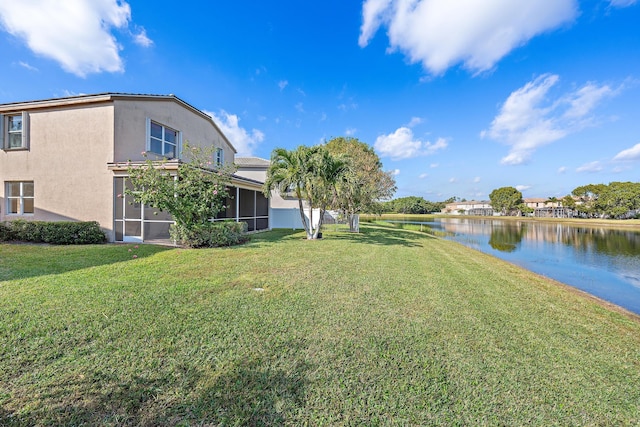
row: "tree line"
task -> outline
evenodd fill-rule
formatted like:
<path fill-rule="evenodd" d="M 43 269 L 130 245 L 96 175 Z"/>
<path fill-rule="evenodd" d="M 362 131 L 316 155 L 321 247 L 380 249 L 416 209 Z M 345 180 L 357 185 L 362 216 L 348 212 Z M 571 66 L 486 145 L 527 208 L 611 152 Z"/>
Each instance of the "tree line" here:
<path fill-rule="evenodd" d="M 408 196 L 387 201 L 383 201 L 378 204 L 376 212 L 370 212 L 373 213 L 390 213 L 413 214 L 425 214 L 441 212 L 445 208 L 446 204 L 456 201 L 457 197 L 452 197 L 444 201 L 438 202 L 433 202 L 417 196 Z"/>

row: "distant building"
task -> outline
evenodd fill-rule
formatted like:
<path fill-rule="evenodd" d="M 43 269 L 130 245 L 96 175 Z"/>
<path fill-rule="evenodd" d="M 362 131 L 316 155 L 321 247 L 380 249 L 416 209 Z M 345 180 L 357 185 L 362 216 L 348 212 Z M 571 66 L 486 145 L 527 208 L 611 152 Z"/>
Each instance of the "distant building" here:
<path fill-rule="evenodd" d="M 575 211 L 569 208 L 563 207 L 561 200 L 551 201 L 544 198 L 524 198 L 523 202 L 526 207 L 533 209 L 533 216 L 538 217 L 550 217 L 565 218 L 575 216 Z M 455 215 L 495 216 L 500 215 L 500 212 L 495 212 L 491 205 L 490 201 L 473 201 L 464 201 L 448 203 L 441 212 L 442 214 Z"/>
<path fill-rule="evenodd" d="M 462 201 L 460 202 L 447 203 L 441 213 L 453 215 L 466 215 L 489 216 L 494 216 L 494 211 L 489 201 Z"/>

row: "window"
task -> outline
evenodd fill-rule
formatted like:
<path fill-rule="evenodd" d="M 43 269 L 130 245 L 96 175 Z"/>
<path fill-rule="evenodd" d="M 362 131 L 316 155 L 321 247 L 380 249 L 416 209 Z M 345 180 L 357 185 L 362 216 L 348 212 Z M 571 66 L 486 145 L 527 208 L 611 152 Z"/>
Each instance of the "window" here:
<path fill-rule="evenodd" d="M 18 214 L 16 215 L 30 214 L 34 214 L 34 183 L 31 181 L 27 181 L 23 182 L 6 182 L 6 192 L 7 208 L 6 210 L 7 214 Z"/>
<path fill-rule="evenodd" d="M 13 114 L 0 116 L 0 129 L 2 129 L 3 147 L 5 150 L 24 149 L 28 148 L 28 114 L 24 113 L 19 114 Z"/>
<path fill-rule="evenodd" d="M 147 127 L 147 151 L 160 155 L 167 158 L 175 158 L 179 157 L 179 154 L 181 138 L 180 132 L 150 120 L 148 120 Z"/>
<path fill-rule="evenodd" d="M 215 153 L 215 164 L 218 166 L 222 166 L 224 162 L 224 150 L 221 148 L 216 148 Z"/>

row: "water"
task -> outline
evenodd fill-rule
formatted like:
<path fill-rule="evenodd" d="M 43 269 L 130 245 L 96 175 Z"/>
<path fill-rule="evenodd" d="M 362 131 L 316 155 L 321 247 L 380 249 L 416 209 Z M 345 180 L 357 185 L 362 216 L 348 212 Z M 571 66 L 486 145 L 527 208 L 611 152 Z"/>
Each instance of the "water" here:
<path fill-rule="evenodd" d="M 490 219 L 442 218 L 425 224 L 434 230 L 444 232 L 446 238 L 508 261 L 534 272 L 575 287 L 640 315 L 640 226 L 629 229 L 618 229 L 569 225 L 564 224 Z"/>

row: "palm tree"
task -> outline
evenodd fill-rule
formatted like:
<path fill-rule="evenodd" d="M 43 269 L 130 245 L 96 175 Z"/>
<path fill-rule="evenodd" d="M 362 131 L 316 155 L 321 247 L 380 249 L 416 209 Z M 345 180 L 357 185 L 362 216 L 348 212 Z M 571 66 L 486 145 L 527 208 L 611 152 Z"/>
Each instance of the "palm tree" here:
<path fill-rule="evenodd" d="M 269 197 L 271 190 L 276 190 L 283 195 L 293 191 L 299 203 L 299 207 L 302 223 L 308 239 L 312 236 L 311 230 L 304 213 L 303 196 L 308 167 L 307 162 L 308 153 L 306 147 L 301 146 L 294 150 L 290 151 L 282 148 L 277 148 L 272 151 L 271 162 L 267 172 L 267 177 L 264 184 L 263 189 L 265 196 Z"/>
<path fill-rule="evenodd" d="M 334 156 L 323 146 L 316 146 L 311 159 L 311 164 L 313 169 L 310 173 L 310 181 L 313 187 L 311 193 L 312 197 L 309 200 L 313 207 L 319 208 L 319 217 L 318 224 L 313 234 L 313 239 L 317 238 L 322 226 L 327 207 L 333 203 L 337 196 L 336 186 L 346 180 L 346 174 L 349 167 L 349 163 L 347 158 L 343 156 Z"/>
<path fill-rule="evenodd" d="M 302 223 L 308 239 L 316 239 L 323 223 L 325 211 L 335 194 L 335 184 L 346 169 L 346 162 L 341 159 L 331 156 L 325 148 L 321 146 L 308 147 L 300 146 L 296 149 L 291 151 L 280 148 L 273 149 L 271 163 L 267 171 L 267 177 L 263 189 L 264 195 L 269 196 L 271 190 L 276 190 L 283 194 L 293 191 L 299 203 L 299 207 Z M 320 208 L 320 216 L 317 227 L 313 228 L 313 208 Z M 303 199 L 307 201 L 310 209 L 309 221 L 304 213 Z"/>

